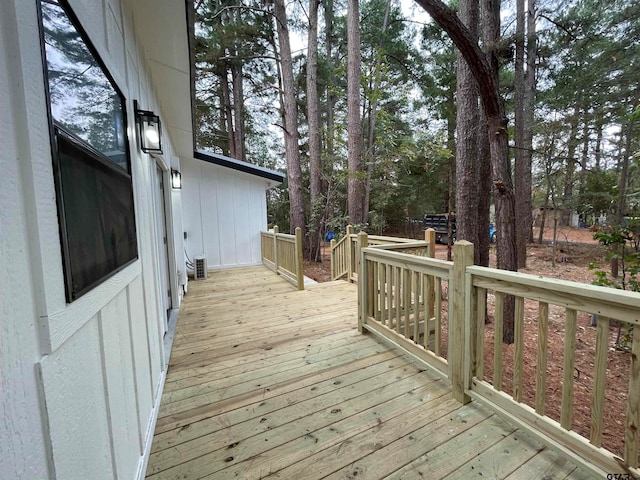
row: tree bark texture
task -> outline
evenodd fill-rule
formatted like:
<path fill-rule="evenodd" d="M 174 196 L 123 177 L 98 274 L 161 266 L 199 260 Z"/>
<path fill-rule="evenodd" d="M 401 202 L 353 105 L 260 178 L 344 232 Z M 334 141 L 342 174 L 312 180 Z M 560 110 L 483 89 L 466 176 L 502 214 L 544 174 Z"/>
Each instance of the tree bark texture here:
<path fill-rule="evenodd" d="M 616 208 L 615 221 L 618 226 L 622 224 L 626 210 L 626 194 L 628 183 L 628 179 L 629 161 L 631 156 L 632 142 L 635 130 L 635 119 L 631 118 L 626 126 L 623 130 L 625 137 L 625 147 L 623 153 L 619 158 L 618 167 L 620 174 L 618 189 L 618 200 Z M 614 251 L 615 254 L 611 261 L 611 276 L 615 278 L 619 276 L 619 268 L 618 255 L 620 255 L 620 246 L 616 245 Z M 633 112 L 637 107 L 637 98 L 634 105 Z"/>
<path fill-rule="evenodd" d="M 228 143 L 229 144 L 228 153 L 232 158 L 236 158 L 235 137 L 234 130 L 233 113 L 231 105 L 230 93 L 226 68 L 225 68 L 219 77 L 220 79 L 222 94 L 222 101 L 223 117 L 225 118 Z"/>
<path fill-rule="evenodd" d="M 497 267 L 501 269 L 517 271 L 517 263 L 515 198 L 511 174 L 511 164 L 509 160 L 509 154 L 507 120 L 504 114 L 500 119 L 497 115 L 487 118 L 492 165 L 493 181 L 493 192 L 496 209 L 497 245 Z M 484 0 L 484 42 L 488 63 L 497 89 L 498 86 L 499 65 L 495 51 L 495 46 L 500 42 L 500 0 Z M 503 342 L 511 344 L 514 340 L 514 327 L 515 297 L 508 295 L 504 298 L 503 321 Z M 502 101 L 498 94 L 499 105 L 503 109 Z"/>
<path fill-rule="evenodd" d="M 515 181 L 516 203 L 516 232 L 518 268 L 526 268 L 526 246 L 527 240 L 526 215 L 525 208 L 527 208 L 525 197 L 527 193 L 525 186 L 525 177 L 527 168 L 525 154 L 525 123 L 524 118 L 526 106 L 525 101 L 525 0 L 516 0 L 515 62 L 514 90 L 515 110 L 515 132 L 514 136 L 515 146 Z"/>
<path fill-rule="evenodd" d="M 568 144 L 564 186 L 562 203 L 561 207 L 564 211 L 561 221 L 561 226 L 569 226 L 569 213 L 566 213 L 571 210 L 571 205 L 573 198 L 576 166 L 577 162 L 576 157 L 576 152 L 578 148 L 578 133 L 580 121 L 582 113 L 581 103 L 581 97 L 574 108 L 574 113 L 570 127 L 570 136 L 568 140 Z"/>
<path fill-rule="evenodd" d="M 504 113 L 504 106 L 498 90 L 498 63 L 496 57 L 490 52 L 486 57 L 478 45 L 477 41 L 451 9 L 439 0 L 416 0 L 447 33 L 463 56 L 476 79 L 487 120 L 493 178 L 493 192 L 496 209 L 497 244 L 497 266 L 502 269 L 515 271 L 517 267 L 515 232 L 515 202 L 509 157 L 507 119 Z M 499 1 L 486 0 L 485 5 L 487 21 L 484 26 L 485 45 L 493 52 L 493 46 L 499 37 Z M 505 329 L 503 333 L 503 340 L 513 343 L 513 301 L 505 301 Z"/>
<path fill-rule="evenodd" d="M 526 205 L 523 208 L 523 212 L 526 218 L 524 222 L 526 227 L 526 238 L 527 242 L 533 242 L 532 183 L 532 167 L 533 145 L 534 123 L 534 112 L 537 86 L 536 73 L 537 44 L 536 23 L 536 13 L 535 0 L 528 0 L 527 7 L 526 60 L 527 68 L 525 74 L 525 95 L 524 102 L 525 106 L 524 117 L 524 128 L 525 162 L 526 168 L 523 186 L 525 193 L 523 201 Z"/>
<path fill-rule="evenodd" d="M 319 260 L 321 236 L 321 218 L 323 209 L 322 192 L 321 147 L 320 119 L 317 75 L 318 59 L 318 0 L 309 0 L 309 19 L 307 65 L 307 76 L 306 80 L 309 136 L 310 199 L 309 240 L 308 259 L 315 261 Z"/>
<path fill-rule="evenodd" d="M 348 57 L 347 80 L 348 118 L 348 168 L 349 172 L 348 183 L 348 206 L 349 220 L 351 224 L 363 226 L 364 222 L 364 174 L 362 166 L 362 148 L 360 102 L 361 56 L 360 47 L 359 8 L 358 0 L 348 0 L 347 17 L 347 43 Z"/>
<path fill-rule="evenodd" d="M 326 0 L 324 3 L 325 19 L 325 36 L 326 58 L 329 63 L 329 81 L 327 86 L 326 101 L 326 135 L 325 144 L 326 156 L 333 161 L 335 141 L 334 143 L 335 127 L 334 114 L 335 96 L 333 92 L 334 77 L 333 76 L 334 55 L 333 50 L 334 4 L 333 0 Z"/>
<path fill-rule="evenodd" d="M 455 193 L 454 193 L 456 173 L 456 158 L 454 153 L 447 162 L 447 175 L 448 187 L 446 191 L 445 206 L 448 215 L 447 228 L 447 261 L 452 261 L 452 238 L 453 234 L 452 225 L 452 220 L 455 210 Z M 456 152 L 456 141 L 455 137 L 456 127 L 456 117 L 450 113 L 447 117 L 447 144 L 448 148 L 451 152 Z M 455 111 L 455 101 L 453 93 L 449 93 L 448 101 L 451 103 L 451 112 Z"/>
<path fill-rule="evenodd" d="M 477 155 L 478 163 L 477 168 L 478 190 L 477 214 L 478 222 L 478 246 L 475 250 L 475 256 L 474 261 L 477 265 L 484 266 L 489 266 L 489 253 L 490 239 L 489 235 L 490 209 L 492 182 L 490 150 L 486 119 L 482 106 L 480 106 L 479 113 L 479 123 L 477 139 Z"/>
<path fill-rule="evenodd" d="M 375 156 L 375 132 L 377 119 L 378 105 L 378 97 L 374 96 L 369 106 L 369 115 L 368 130 L 366 150 L 366 179 L 363 206 L 363 218 L 366 223 L 368 220 L 371 186 L 371 178 Z M 384 36 L 388 26 L 392 0 L 387 0 L 386 4 L 385 13 L 381 30 L 379 45 L 381 50 L 384 48 Z M 373 77 L 372 91 L 377 92 L 380 87 L 380 74 L 376 73 Z M 378 70 L 379 65 L 375 65 L 373 70 Z"/>
<path fill-rule="evenodd" d="M 290 233 L 294 232 L 296 227 L 300 227 L 304 235 L 305 229 L 305 214 L 301 168 L 300 163 L 299 142 L 297 118 L 297 105 L 289 34 L 284 0 L 274 0 L 274 14 L 277 28 L 282 78 L 283 104 L 284 137 L 290 205 Z"/>
<path fill-rule="evenodd" d="M 246 161 L 246 157 L 244 145 L 245 144 L 244 119 L 244 99 L 243 76 L 242 64 L 240 60 L 233 60 L 231 69 L 232 73 L 234 123 L 235 127 L 234 136 L 235 153 L 234 158 L 239 160 Z"/>
<path fill-rule="evenodd" d="M 479 123 L 478 94 L 475 79 L 462 54 L 458 51 L 457 58 L 456 114 L 457 121 L 456 154 L 456 235 L 458 240 L 466 240 L 474 244 L 474 250 L 479 253 L 478 236 L 479 227 L 478 222 L 478 157 L 477 142 Z M 477 39 L 478 35 L 478 0 L 460 0 L 459 7 L 459 17 L 472 36 Z"/>

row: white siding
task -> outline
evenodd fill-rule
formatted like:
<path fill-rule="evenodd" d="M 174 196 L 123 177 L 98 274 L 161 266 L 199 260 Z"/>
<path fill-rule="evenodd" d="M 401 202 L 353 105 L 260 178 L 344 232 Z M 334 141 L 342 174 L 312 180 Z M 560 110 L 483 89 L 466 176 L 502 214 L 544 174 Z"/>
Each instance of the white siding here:
<path fill-rule="evenodd" d="M 144 464 L 144 453 L 148 451 L 164 373 L 162 330 L 163 324 L 154 247 L 157 241 L 149 172 L 156 160 L 138 151 L 132 100 L 162 115 L 160 99 L 155 96 L 145 52 L 136 29 L 133 0 L 69 0 L 72 7 L 126 100 L 138 242 L 138 260 L 71 304 L 66 304 L 41 54 L 35 1 L 9 0 L 0 3 L 0 136 L 0 168 L 3 178 L 0 201 L 0 479 L 90 479 L 136 478 Z M 180 191 L 169 193 L 174 217 L 168 220 L 174 228 L 170 267 L 184 269 Z M 170 138 L 163 136 L 166 164 L 179 165 Z M 178 37 L 182 28 L 186 45 L 185 18 L 167 18 Z"/>
<path fill-rule="evenodd" d="M 57 350 L 43 359 L 40 365 L 55 467 L 56 478 L 64 479 L 81 478 L 113 478 L 112 449 L 110 439 L 110 425 L 105 394 L 105 385 L 99 336 L 98 320 L 95 316 L 81 328 L 76 334 Z"/>
<path fill-rule="evenodd" d="M 129 287 L 128 296 L 128 305 L 129 311 L 128 315 L 131 333 L 131 348 L 133 360 L 133 370 L 135 382 L 136 400 L 136 409 L 138 416 L 140 444 L 144 446 L 146 432 L 149 427 L 149 416 L 152 409 L 154 400 L 150 353 L 148 338 L 146 334 L 147 330 L 146 317 L 144 313 L 144 306 L 137 300 L 143 297 L 142 281 L 139 276 Z"/>
<path fill-rule="evenodd" d="M 181 163 L 183 180 L 183 224 L 187 237 L 185 244 L 189 258 L 206 255 L 208 268 L 217 268 L 259 264 L 261 260 L 260 255 L 260 231 L 266 229 L 266 189 L 269 183 L 261 178 L 203 161 L 191 159 L 183 159 Z"/>
<path fill-rule="evenodd" d="M 31 247 L 26 219 L 25 190 L 22 169 L 26 166 L 19 160 L 26 154 L 25 137 L 19 134 L 25 129 L 24 117 L 18 114 L 24 110 L 24 90 L 18 87 L 24 83 L 19 61 L 15 55 L 9 56 L 9 52 L 17 50 L 17 18 L 13 6 L 3 4 L 0 8 L 0 112 L 0 168 L 3 186 L 0 190 L 0 479 L 38 479 L 47 477 L 47 457 L 38 392 L 38 388 L 34 364 L 39 355 L 37 336 L 37 312 L 34 297 L 36 293 L 33 287 L 31 269 Z"/>
<path fill-rule="evenodd" d="M 136 404 L 136 387 L 133 372 L 132 340 L 130 328 L 128 298 L 127 292 L 123 291 L 108 305 L 100 312 L 99 323 L 104 375 L 106 382 L 107 402 L 110 415 L 111 437 L 111 446 L 114 456 L 114 464 L 119 478 L 127 478 L 136 470 L 138 459 L 143 454 L 140 442 L 140 426 L 138 422 Z"/>

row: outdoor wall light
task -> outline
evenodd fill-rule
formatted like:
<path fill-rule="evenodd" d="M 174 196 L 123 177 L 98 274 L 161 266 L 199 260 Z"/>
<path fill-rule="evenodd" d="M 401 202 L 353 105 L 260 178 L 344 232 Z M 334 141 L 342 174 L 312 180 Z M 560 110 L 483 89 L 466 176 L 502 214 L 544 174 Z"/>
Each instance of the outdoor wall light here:
<path fill-rule="evenodd" d="M 173 189 L 180 189 L 182 188 L 181 181 L 181 174 L 179 171 L 172 169 L 171 172 L 171 184 Z"/>
<path fill-rule="evenodd" d="M 138 102 L 134 99 L 134 106 L 136 118 L 139 127 L 140 147 L 143 152 L 148 153 L 162 153 L 161 132 L 161 125 L 160 118 L 152 112 L 138 109 Z"/>

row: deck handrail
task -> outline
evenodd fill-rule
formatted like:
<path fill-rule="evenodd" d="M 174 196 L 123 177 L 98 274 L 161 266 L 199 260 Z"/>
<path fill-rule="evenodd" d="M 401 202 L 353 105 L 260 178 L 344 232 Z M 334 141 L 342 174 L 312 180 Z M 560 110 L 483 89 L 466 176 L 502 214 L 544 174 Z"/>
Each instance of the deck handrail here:
<path fill-rule="evenodd" d="M 331 272 L 331 280 L 336 280 L 341 278 L 349 273 L 349 249 L 350 245 L 349 242 L 350 236 L 353 232 L 353 228 L 350 224 L 347 228 L 347 233 L 338 241 L 332 239 L 330 244 Z"/>
<path fill-rule="evenodd" d="M 280 234 L 277 226 L 274 226 L 273 232 L 261 232 L 261 253 L 262 261 L 265 266 L 284 278 L 295 286 L 300 290 L 304 290 L 304 279 L 302 253 L 302 232 L 299 226 L 295 230 L 295 235 L 285 234 Z"/>
<path fill-rule="evenodd" d="M 358 245 L 358 234 L 355 234 L 353 226 L 347 225 L 346 233 L 339 241 L 331 240 L 331 279 L 336 280 L 346 276 L 347 281 L 357 282 L 360 258 L 360 251 Z M 415 244 L 416 239 L 389 236 L 371 235 L 367 234 L 367 241 L 366 246 L 393 245 L 402 245 Z M 421 255 L 430 254 L 431 250 L 426 247 L 421 251 L 416 251 L 417 247 L 405 247 L 414 251 L 410 253 Z M 433 229 L 429 229 L 425 231 L 424 242 L 431 242 L 430 244 L 435 246 L 435 236 L 432 240 L 429 231 Z"/>
<path fill-rule="evenodd" d="M 477 266 L 473 266 L 473 245 L 462 240 L 454 245 L 454 262 L 409 255 L 391 247 L 367 247 L 361 249 L 359 294 L 359 330 L 372 332 L 403 349 L 451 380 L 455 398 L 464 403 L 475 400 L 510 418 L 515 424 L 561 450 L 602 479 L 610 473 L 630 474 L 630 478 L 640 477 L 639 461 L 640 425 L 640 296 L 635 293 Z M 629 384 L 626 392 L 627 404 L 624 452 L 622 458 L 603 447 L 602 443 L 610 324 L 613 320 L 626 323 L 633 331 L 629 372 Z M 586 437 L 573 430 L 574 370 L 576 351 L 577 312 L 598 315 L 591 408 L 591 433 Z M 565 331 L 560 422 L 545 415 L 545 403 L 548 348 L 549 306 L 565 308 Z M 538 339 L 535 358 L 536 381 L 534 406 L 523 401 L 525 300 L 538 302 Z M 515 328 L 513 386 L 511 394 L 505 393 L 502 384 L 503 371 L 502 310 L 507 295 L 515 298 Z M 493 367 L 492 379 L 485 376 L 485 325 L 488 291 L 495 296 Z M 446 325 L 448 333 L 446 359 L 440 350 L 441 330 Z M 423 290 L 430 280 L 435 286 L 436 299 L 432 303 Z M 445 307 L 441 293 L 442 283 L 448 281 L 448 296 Z"/>
<path fill-rule="evenodd" d="M 619 472 L 621 467 L 635 477 L 640 477 L 639 461 L 640 417 L 640 297 L 634 293 L 609 288 L 475 266 L 466 268 L 465 288 L 469 301 L 465 329 L 467 341 L 465 382 L 466 392 L 469 396 L 508 416 L 518 424 L 565 447 L 579 458 L 585 459 L 597 468 L 596 474 Z M 622 392 L 627 398 L 623 458 L 602 447 L 610 321 L 624 322 L 634 329 L 627 392 Z M 577 319 L 580 312 L 597 315 L 597 325 L 593 375 L 593 389 L 590 402 L 591 418 L 590 432 L 587 437 L 573 430 L 574 375 L 577 346 Z M 492 292 L 496 300 L 495 329 L 501 336 L 502 314 L 501 307 L 507 294 L 515 297 L 513 390 L 511 395 L 506 393 L 502 389 L 503 365 L 502 342 L 495 342 L 492 380 L 486 379 L 484 373 L 485 301 L 487 292 Z M 564 308 L 564 348 L 562 370 L 562 391 L 559 422 L 545 415 L 546 404 L 549 315 L 550 307 Z M 534 405 L 527 405 L 523 399 L 525 325 L 524 300 L 538 302 L 538 339 L 535 355 L 536 380 Z"/>

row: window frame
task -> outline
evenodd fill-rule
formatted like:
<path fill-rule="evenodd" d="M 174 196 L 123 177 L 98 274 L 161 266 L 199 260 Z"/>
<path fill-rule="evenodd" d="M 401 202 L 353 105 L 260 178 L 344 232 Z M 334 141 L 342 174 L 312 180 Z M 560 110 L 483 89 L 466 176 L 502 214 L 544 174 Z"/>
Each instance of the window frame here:
<path fill-rule="evenodd" d="M 65 291 L 66 304 L 70 304 L 140 259 L 133 183 L 130 138 L 128 124 L 128 106 L 126 98 L 95 47 L 72 8 L 67 0 L 37 0 L 38 24 L 47 118 L 48 122 L 57 212 Z M 131 197 L 131 218 L 134 228 L 133 237 L 135 256 L 94 281 L 74 292 L 71 263 L 71 256 L 64 203 L 60 153 L 57 139 L 60 134 L 94 162 L 99 163 L 113 172 L 124 177 L 129 181 Z M 42 3 L 56 4 L 64 11 L 81 40 L 96 62 L 121 101 L 125 156 L 126 156 L 126 169 L 114 162 L 88 143 L 55 121 L 52 111 L 44 28 Z"/>

